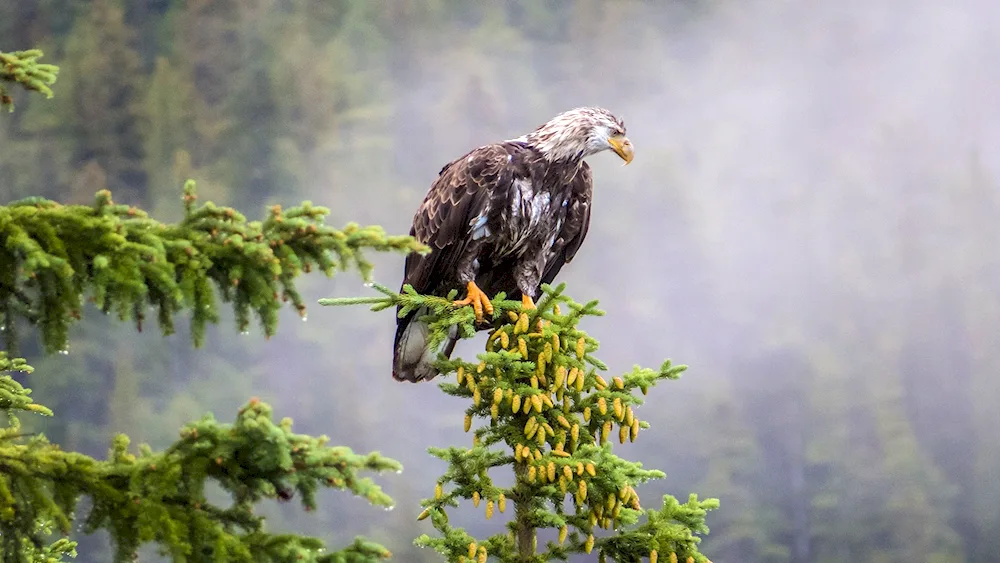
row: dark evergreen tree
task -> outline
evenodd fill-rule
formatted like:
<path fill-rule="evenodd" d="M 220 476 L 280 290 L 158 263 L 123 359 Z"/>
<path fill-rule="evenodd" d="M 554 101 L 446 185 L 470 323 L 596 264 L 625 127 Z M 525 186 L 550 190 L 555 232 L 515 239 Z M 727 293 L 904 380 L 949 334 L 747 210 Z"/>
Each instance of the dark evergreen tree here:
<path fill-rule="evenodd" d="M 176 187 L 187 178 L 194 177 L 190 165 L 190 149 L 196 146 L 195 132 L 195 115 L 192 109 L 195 93 L 189 80 L 167 57 L 158 57 L 146 90 L 144 113 L 148 116 L 147 127 L 144 137 L 144 165 L 150 191 L 149 204 L 151 211 L 159 215 L 176 211 Z M 187 164 L 186 170 L 177 170 Z"/>
<path fill-rule="evenodd" d="M 787 521 L 772 505 L 774 501 L 760 489 L 762 459 L 763 455 L 747 421 L 749 417 L 741 411 L 733 397 L 734 390 L 719 385 L 699 406 L 699 412 L 707 413 L 706 419 L 712 421 L 712 425 L 705 425 L 695 438 L 701 461 L 702 478 L 698 485 L 700 489 L 713 491 L 725 509 L 717 512 L 712 519 L 712 533 L 706 539 L 704 550 L 718 561 L 759 561 L 765 563 L 788 563 L 792 549 L 780 542 L 782 537 L 776 528 Z"/>
<path fill-rule="evenodd" d="M 147 205 L 147 176 L 144 165 L 143 139 L 146 117 L 142 103 L 144 78 L 140 58 L 134 47 L 134 31 L 125 23 L 122 9 L 112 0 L 92 0 L 86 17 L 77 19 L 66 43 L 66 58 L 62 65 L 64 73 L 63 92 L 59 99 L 63 124 L 69 128 L 76 141 L 73 156 L 76 175 L 87 174 L 88 170 L 100 169 L 106 179 L 106 186 L 124 200 L 137 205 Z M 93 193 L 92 184 L 76 182 L 80 189 L 68 198 L 75 203 L 82 203 Z"/>

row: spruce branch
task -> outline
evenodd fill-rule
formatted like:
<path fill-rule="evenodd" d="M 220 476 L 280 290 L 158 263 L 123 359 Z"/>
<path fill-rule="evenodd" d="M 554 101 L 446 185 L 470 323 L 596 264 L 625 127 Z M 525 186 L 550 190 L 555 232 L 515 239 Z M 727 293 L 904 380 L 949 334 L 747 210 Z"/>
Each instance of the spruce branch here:
<path fill-rule="evenodd" d="M 59 70 L 57 66 L 37 62 L 43 55 L 42 51 L 37 49 L 23 51 L 7 52 L 0 52 L 0 109 L 6 108 L 12 112 L 14 108 L 13 100 L 6 87 L 5 82 L 9 82 L 19 84 L 27 90 L 41 93 L 48 98 L 52 97 L 53 93 L 49 86 L 55 82 Z"/>
<path fill-rule="evenodd" d="M 367 280 L 373 267 L 364 254 L 364 250 L 410 252 L 426 249 L 409 236 L 388 236 L 381 227 L 349 224 L 342 229 L 331 228 L 322 222 L 330 210 L 305 202 L 293 208 L 272 207 L 263 221 L 248 221 L 240 212 L 208 202 L 197 206 L 194 181 L 188 181 L 184 188 L 185 218 L 177 224 L 164 224 L 151 219 L 141 209 L 115 203 L 107 190 L 99 191 L 92 206 L 66 205 L 35 197 L 0 206 L 0 291 L 0 324 L 8 349 L 15 350 L 17 318 L 39 327 L 47 351 L 66 349 L 69 325 L 80 317 L 85 295 L 107 314 L 113 312 L 122 320 L 132 320 L 141 331 L 148 309 L 155 309 L 157 322 L 164 334 L 172 334 L 175 314 L 190 311 L 193 341 L 197 347 L 203 342 L 206 325 L 219 320 L 216 289 L 224 302 L 232 303 L 239 331 L 246 331 L 254 314 L 267 337 L 275 334 L 281 303 L 290 301 L 303 317 L 307 309 L 294 283 L 301 274 L 317 269 L 331 277 L 337 269 L 357 268 Z"/>
<path fill-rule="evenodd" d="M 139 455 L 130 454 L 128 437 L 119 434 L 113 442 L 106 460 L 99 460 L 77 453 L 63 451 L 40 435 L 25 440 L 19 433 L 19 421 L 9 413 L 14 408 L 39 412 L 27 398 L 27 390 L 9 385 L 9 376 L 0 381 L 15 400 L 0 402 L 11 423 L 0 434 L 0 559 L 29 562 L 26 554 L 72 549 L 65 541 L 44 547 L 52 529 L 67 535 L 80 497 L 87 497 L 93 506 L 85 519 L 84 531 L 108 530 L 116 547 L 116 561 L 131 561 L 139 547 L 152 541 L 174 560 L 278 561 L 299 560 L 329 562 L 382 560 L 391 555 L 384 547 L 360 538 L 341 551 L 328 552 L 320 539 L 287 534 L 266 534 L 263 519 L 254 513 L 254 505 L 264 499 L 288 500 L 296 496 L 305 510 L 313 510 L 319 488 L 345 490 L 377 506 L 392 507 L 392 500 L 370 478 L 358 476 L 362 472 L 401 471 L 400 463 L 376 453 L 356 454 L 348 448 L 326 446 L 328 438 L 294 434 L 290 418 L 275 423 L 269 405 L 254 399 L 242 408 L 233 424 L 223 424 L 208 416 L 183 428 L 179 440 L 159 454 L 142 445 Z M 207 499 L 206 488 L 210 482 L 229 493 L 230 506 L 216 506 Z M 22 360 L 10 360 L 0 351 L 0 368 L 30 370 Z"/>
<path fill-rule="evenodd" d="M 48 408 L 33 402 L 30 396 L 31 390 L 25 388 L 9 375 L 0 375 L 0 411 L 6 415 L 7 421 L 7 428 L 0 428 L 0 442 L 16 433 L 20 423 L 14 411 L 20 411 L 51 416 L 52 412 Z M 0 374 L 13 372 L 30 373 L 34 370 L 21 358 L 8 358 L 6 352 L 0 351 Z"/>
<path fill-rule="evenodd" d="M 667 495 L 661 509 L 643 511 L 635 486 L 664 474 L 613 455 L 612 441 L 634 441 L 649 424 L 639 419 L 636 410 L 651 387 L 664 380 L 677 379 L 686 368 L 666 360 L 658 369 L 636 367 L 619 377 L 605 378 L 606 365 L 595 356 L 599 342 L 577 327 L 583 317 L 603 315 L 596 301 L 579 304 L 564 294 L 565 285 L 545 286 L 535 309 L 525 310 L 519 301 L 508 301 L 502 293 L 493 299 L 494 316 L 485 351 L 473 362 L 439 357 L 437 365 L 442 374 L 456 373 L 456 379 L 439 384 L 444 393 L 471 401 L 465 412 L 464 429 L 473 433 L 472 447 L 430 448 L 430 454 L 449 463 L 447 471 L 438 478 L 433 497 L 424 500 L 418 520 L 429 518 L 438 535 L 417 538 L 417 545 L 434 548 L 452 562 L 485 562 L 488 558 L 511 563 L 536 563 L 566 559 L 573 554 L 598 552 L 598 560 L 637 561 L 641 559 L 703 563 L 709 560 L 697 550 L 701 535 L 707 533 L 704 514 L 719 505 L 716 499 L 699 501 L 695 495 L 684 505 Z M 400 316 L 424 306 L 432 343 L 440 343 L 454 325 L 465 338 L 476 332 L 473 308 L 453 305 L 454 295 L 443 297 L 419 295 L 409 286 L 399 293 L 373 283 L 379 297 L 320 300 L 323 305 L 369 304 L 374 311 L 398 306 Z M 464 500 L 484 509 L 487 520 L 513 504 L 513 514 L 505 532 L 479 540 L 449 523 L 448 510 Z M 514 477 L 514 486 L 498 486 L 491 474 L 508 467 Z M 556 538 L 539 547 L 540 530 Z M 473 430 L 475 420 L 485 421 Z"/>

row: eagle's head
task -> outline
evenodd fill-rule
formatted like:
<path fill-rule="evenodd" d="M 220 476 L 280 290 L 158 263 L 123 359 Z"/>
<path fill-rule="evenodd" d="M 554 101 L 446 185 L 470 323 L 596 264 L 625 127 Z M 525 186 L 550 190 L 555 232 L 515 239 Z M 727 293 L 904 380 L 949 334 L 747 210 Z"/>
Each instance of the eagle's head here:
<path fill-rule="evenodd" d="M 580 107 L 559 114 L 524 137 L 526 142 L 540 151 L 549 161 L 578 161 L 583 158 L 607 150 L 612 150 L 628 164 L 633 158 L 633 146 L 627 137 L 624 122 L 606 109 L 598 107 Z"/>

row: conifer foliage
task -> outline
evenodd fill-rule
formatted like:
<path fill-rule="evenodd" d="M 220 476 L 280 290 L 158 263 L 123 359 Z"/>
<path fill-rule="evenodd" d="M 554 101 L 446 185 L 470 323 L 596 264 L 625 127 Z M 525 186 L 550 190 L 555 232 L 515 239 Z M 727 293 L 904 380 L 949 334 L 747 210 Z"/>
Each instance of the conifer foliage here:
<path fill-rule="evenodd" d="M 138 456 L 129 453 L 129 439 L 121 434 L 114 439 L 107 460 L 97 460 L 78 453 L 63 451 L 42 436 L 24 437 L 15 410 L 50 415 L 49 409 L 30 401 L 29 392 L 7 375 L 0 377 L 0 408 L 7 413 L 8 426 L 0 430 L 0 558 L 4 561 L 49 561 L 74 552 L 74 543 L 62 537 L 49 545 L 50 532 L 69 533 L 80 497 L 87 496 L 92 507 L 84 520 L 83 533 L 108 529 L 116 546 L 116 561 L 131 561 L 140 546 L 153 541 L 174 561 L 279 561 L 302 560 L 328 562 L 381 560 L 391 555 L 384 547 L 360 538 L 342 551 L 326 552 L 320 539 L 289 534 L 266 534 L 261 517 L 254 514 L 254 504 L 266 498 L 287 500 L 297 495 L 306 510 L 315 508 L 315 495 L 320 486 L 347 490 L 379 506 L 392 506 L 392 500 L 370 479 L 357 477 L 358 471 L 400 471 L 399 463 L 377 453 L 358 455 L 347 448 L 326 446 L 327 438 L 293 434 L 290 418 L 274 422 L 270 406 L 254 399 L 242 408 L 234 424 L 223 424 L 208 416 L 184 427 L 179 441 L 157 454 L 142 446 Z M 210 482 L 228 492 L 233 503 L 224 507 L 209 501 L 205 492 Z M 0 351 L 0 372 L 32 370 L 22 360 L 10 359 Z"/>
<path fill-rule="evenodd" d="M 6 108 L 12 112 L 14 108 L 13 99 L 6 87 L 5 82 L 19 84 L 29 90 L 38 92 L 51 98 L 53 93 L 49 86 L 55 82 L 59 69 L 54 65 L 39 63 L 38 60 L 43 54 L 40 50 L 34 49 L 25 51 L 5 52 L 0 52 L 0 109 Z"/>
<path fill-rule="evenodd" d="M 685 368 L 667 361 L 658 369 L 638 368 L 609 380 L 602 374 L 608 368 L 593 355 L 599 343 L 577 327 L 585 316 L 600 315 L 596 301 L 581 305 L 563 294 L 564 286 L 546 286 L 536 309 L 524 310 L 519 302 L 505 300 L 502 294 L 493 299 L 496 323 L 488 338 L 485 351 L 473 363 L 462 359 L 438 360 L 442 373 L 456 373 L 456 380 L 439 385 L 445 393 L 470 400 L 464 419 L 464 430 L 473 432 L 472 447 L 431 448 L 429 453 L 449 463 L 418 519 L 429 518 L 440 535 L 419 537 L 416 544 L 436 549 L 451 562 L 484 563 L 487 559 L 512 563 L 537 563 L 566 559 L 572 554 L 597 552 L 599 561 L 634 562 L 639 560 L 704 563 L 709 560 L 697 551 L 701 534 L 707 533 L 706 512 L 719 506 L 716 499 L 699 500 L 695 494 L 684 504 L 667 495 L 659 508 L 644 510 L 634 486 L 665 475 L 617 457 L 612 451 L 613 440 L 634 442 L 648 423 L 640 420 L 634 408 L 643 403 L 638 395 L 665 379 L 677 379 Z M 466 337 L 475 333 L 473 310 L 453 307 L 451 299 L 419 295 L 407 286 L 401 295 L 376 285 L 385 297 L 321 300 L 327 306 L 370 302 L 375 310 L 401 305 L 400 315 L 424 306 L 433 312 L 427 317 L 434 342 L 441 342 L 453 325 Z M 491 520 L 500 513 L 510 514 L 506 532 L 480 540 L 449 523 L 448 509 L 459 505 L 460 500 L 469 500 Z M 503 485 L 497 469 L 512 468 L 513 485 Z M 541 549 L 539 538 L 543 533 L 552 538 Z"/>
<path fill-rule="evenodd" d="M 328 209 L 307 202 L 286 211 L 275 205 L 263 221 L 249 221 L 236 210 L 207 203 L 196 205 L 195 185 L 190 180 L 184 188 L 185 218 L 175 225 L 157 222 L 135 207 L 114 203 L 108 190 L 99 191 L 92 206 L 67 206 L 40 198 L 31 198 L 0 207 L 0 237 L 7 242 L 0 249 L 0 323 L 9 349 L 15 347 L 17 319 L 24 319 L 40 328 L 48 351 L 66 350 L 69 325 L 80 317 L 85 293 L 105 313 L 115 312 L 122 320 L 131 319 L 141 331 L 148 307 L 156 308 L 158 323 L 166 335 L 173 332 L 173 315 L 184 310 L 190 310 L 194 344 L 201 345 L 207 323 L 219 320 L 215 291 L 233 305 L 239 330 L 247 331 L 254 312 L 265 334 L 274 335 L 282 302 L 290 300 L 302 316 L 306 308 L 294 284 L 296 276 L 316 268 L 330 275 L 337 269 L 357 268 L 367 278 L 372 268 L 362 253 L 363 249 L 411 251 L 424 248 L 408 236 L 387 236 L 380 227 L 349 224 L 342 231 L 322 224 Z"/>

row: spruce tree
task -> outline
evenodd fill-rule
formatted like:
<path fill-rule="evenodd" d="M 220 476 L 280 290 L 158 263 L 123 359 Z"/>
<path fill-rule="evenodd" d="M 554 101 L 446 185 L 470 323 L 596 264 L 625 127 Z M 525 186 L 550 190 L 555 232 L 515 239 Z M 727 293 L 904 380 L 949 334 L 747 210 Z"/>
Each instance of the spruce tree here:
<path fill-rule="evenodd" d="M 641 429 L 650 427 L 635 412 L 649 388 L 666 379 L 677 379 L 685 368 L 665 361 L 659 369 L 638 368 L 609 380 L 602 373 L 608 368 L 594 355 L 598 342 L 577 327 L 584 317 L 601 314 L 596 301 L 580 305 L 564 295 L 564 286 L 543 287 L 544 295 L 532 311 L 500 294 L 493 300 L 495 325 L 487 338 L 486 350 L 473 361 L 439 358 L 438 366 L 443 374 L 455 373 L 456 380 L 439 384 L 444 393 L 471 401 L 464 414 L 464 430 L 473 432 L 472 447 L 430 448 L 430 453 L 450 464 L 446 472 L 439 478 L 418 519 L 430 518 L 438 536 L 422 535 L 415 543 L 438 550 L 450 562 L 484 563 L 488 559 L 512 563 L 536 563 L 566 559 L 572 554 L 596 552 L 599 561 L 633 562 L 638 560 L 703 563 L 709 560 L 697 550 L 701 534 L 707 533 L 706 512 L 719 506 L 716 499 L 700 500 L 693 494 L 685 504 L 668 495 L 657 509 L 643 509 L 635 486 L 664 475 L 613 455 L 611 442 L 636 441 Z M 407 285 L 401 295 L 375 284 L 384 297 L 320 300 L 324 305 L 372 304 L 375 311 L 401 305 L 400 316 L 427 306 L 432 345 L 441 342 L 454 326 L 464 338 L 475 335 L 473 308 L 453 306 L 454 293 L 446 298 L 418 295 Z M 482 509 L 487 519 L 512 510 L 506 532 L 479 539 L 449 522 L 448 511 L 464 500 Z M 498 475 L 503 467 L 510 470 L 514 484 L 503 485 L 511 476 Z M 541 545 L 540 536 L 552 538 Z"/>
<path fill-rule="evenodd" d="M 314 508 L 320 487 L 346 490 L 376 505 L 391 506 L 392 501 L 364 472 L 400 471 L 398 462 L 375 453 L 365 455 L 327 445 L 328 438 L 295 434 L 290 419 L 275 421 L 269 406 L 253 398 L 241 409 L 234 424 L 223 424 L 209 415 L 182 428 L 179 440 L 160 453 L 141 445 L 135 455 L 126 436 L 116 436 L 104 461 L 62 449 L 41 435 L 25 434 L 18 413 L 53 415 L 49 409 L 32 401 L 28 391 L 9 372 L 31 372 L 25 360 L 0 351 L 0 402 L 6 423 L 0 427 L 0 560 L 14 562 L 58 561 L 75 554 L 75 543 L 67 538 L 82 498 L 91 506 L 83 521 L 83 532 L 108 531 L 115 547 L 115 561 L 132 561 L 141 545 L 154 542 L 173 561 L 376 561 L 391 555 L 384 547 L 361 538 L 339 551 L 328 551 L 319 538 L 268 533 L 253 507 L 262 499 L 298 500 L 306 510 Z M 195 344 L 200 344 L 206 323 L 218 321 L 217 291 L 233 307 L 240 330 L 246 329 L 255 313 L 266 335 L 273 335 L 282 303 L 289 300 L 303 315 L 306 308 L 295 286 L 296 277 L 315 268 L 330 274 L 337 268 L 358 268 L 366 277 L 371 270 L 362 250 L 423 250 L 411 237 L 388 237 L 380 228 L 349 225 L 341 231 L 322 224 L 327 210 L 307 203 L 285 211 L 275 205 L 265 220 L 249 222 L 235 210 L 197 202 L 193 182 L 184 187 L 184 219 L 175 225 L 157 222 L 135 207 L 115 204 L 109 191 L 98 192 L 93 205 L 65 205 L 38 197 L 0 207 L 0 324 L 8 350 L 17 346 L 17 328 L 35 327 L 48 351 L 66 349 L 68 326 L 79 318 L 87 294 L 101 310 L 133 321 L 141 330 L 147 309 L 154 308 L 162 331 L 171 332 L 176 313 L 190 312 Z M 0 53 L 0 83 L 16 83 L 49 95 L 57 68 L 38 64 L 39 51 Z M 211 501 L 206 490 L 211 487 L 227 492 L 228 503 Z M 3 105 L 12 105 L 9 93 L 3 90 Z"/>
<path fill-rule="evenodd" d="M 178 161 L 184 159 L 182 155 L 194 148 L 194 133 L 195 119 L 191 106 L 194 99 L 194 92 L 191 83 L 181 71 L 165 57 L 157 57 L 149 80 L 144 103 L 148 121 L 148 128 L 144 136 L 145 170 L 149 180 L 149 194 L 147 206 L 154 214 L 174 208 L 172 200 L 175 196 L 173 188 L 178 182 L 176 171 Z M 194 177 L 189 174 L 182 178 Z"/>

